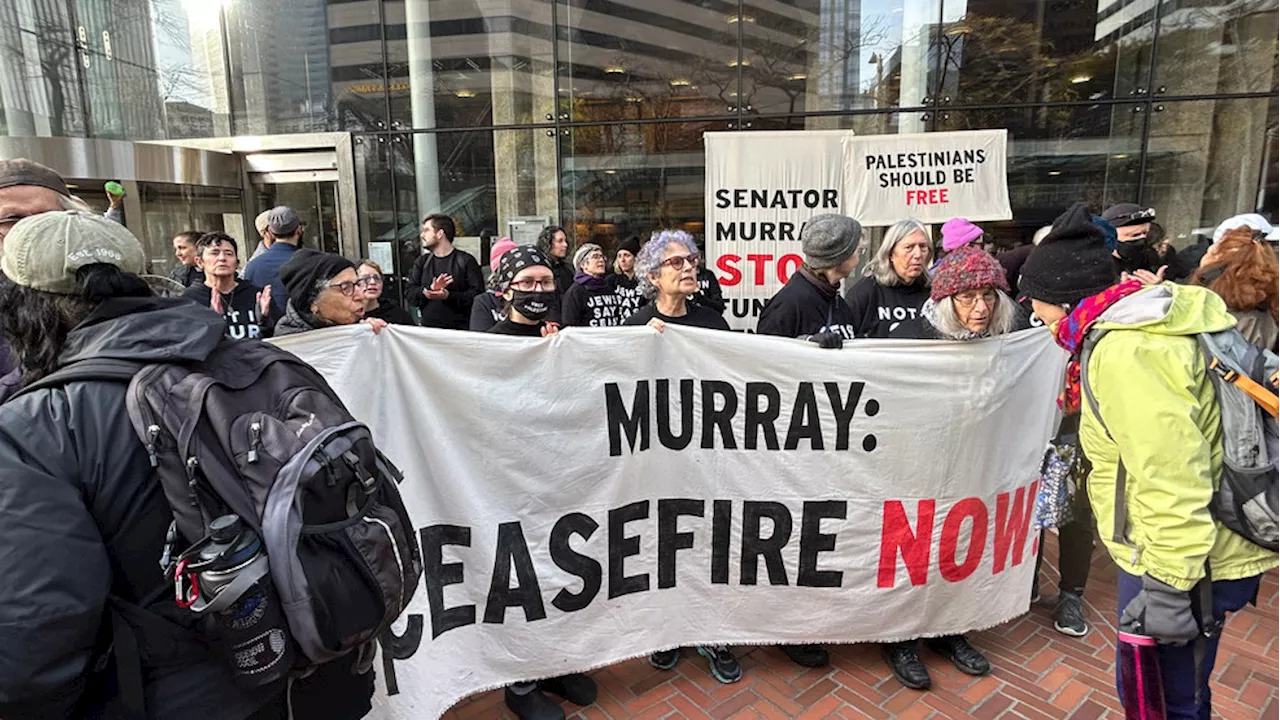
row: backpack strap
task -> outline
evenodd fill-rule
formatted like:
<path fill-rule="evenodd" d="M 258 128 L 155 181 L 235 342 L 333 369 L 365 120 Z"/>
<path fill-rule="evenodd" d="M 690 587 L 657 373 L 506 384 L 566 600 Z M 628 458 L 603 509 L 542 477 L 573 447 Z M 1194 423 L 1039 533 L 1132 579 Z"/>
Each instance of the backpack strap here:
<path fill-rule="evenodd" d="M 40 379 L 24 387 L 12 396 L 10 400 L 38 390 L 62 387 L 73 382 L 99 380 L 129 382 L 146 365 L 140 362 L 105 358 L 92 358 L 71 363 Z"/>
<path fill-rule="evenodd" d="M 1197 341 L 1204 357 L 1206 369 L 1226 382 L 1231 383 L 1251 398 L 1268 413 L 1273 417 L 1280 415 L 1280 398 L 1244 372 L 1240 372 L 1216 353 L 1213 344 L 1201 333 L 1197 337 Z"/>
<path fill-rule="evenodd" d="M 1088 383 L 1088 368 L 1092 353 L 1097 344 L 1109 330 L 1097 329 L 1089 333 L 1081 349 L 1079 362 L 1082 392 L 1092 412 L 1109 439 L 1114 440 L 1102 416 L 1099 404 Z M 1116 543 L 1127 544 L 1124 531 L 1127 523 L 1127 502 L 1126 497 L 1127 471 L 1121 457 L 1117 462 L 1114 496 L 1113 534 L 1111 539 Z M 1118 443 L 1116 451 L 1119 455 Z"/>

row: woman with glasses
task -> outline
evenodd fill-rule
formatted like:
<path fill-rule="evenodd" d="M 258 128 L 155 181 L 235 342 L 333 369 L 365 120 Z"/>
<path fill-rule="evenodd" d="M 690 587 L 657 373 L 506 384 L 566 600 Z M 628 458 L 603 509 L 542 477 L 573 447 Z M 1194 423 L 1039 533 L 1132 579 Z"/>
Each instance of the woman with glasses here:
<path fill-rule="evenodd" d="M 385 276 L 379 264 L 370 259 L 362 259 L 357 268 L 358 278 L 366 283 L 364 289 L 365 319 L 379 319 L 391 324 L 415 325 L 412 316 L 389 297 L 384 297 Z"/>
<path fill-rule="evenodd" d="M 625 320 L 624 325 L 650 325 L 661 331 L 667 323 L 722 330 L 729 330 L 728 324 L 718 312 L 688 300 L 698 289 L 697 273 L 700 259 L 693 238 L 687 233 L 677 230 L 655 232 L 652 238 L 638 252 L 635 263 L 635 273 L 640 291 L 649 302 Z"/>
<path fill-rule="evenodd" d="M 574 253 L 573 266 L 576 271 L 572 286 L 565 291 L 561 300 L 561 321 L 566 326 L 597 327 L 613 327 L 621 324 L 623 320 L 623 301 L 611 283 L 606 280 L 606 259 L 601 246 L 587 242 Z"/>
<path fill-rule="evenodd" d="M 274 335 L 278 337 L 333 326 L 365 322 L 371 325 L 375 333 L 386 327 L 386 321 L 379 319 L 365 319 L 365 291 L 369 282 L 359 277 L 355 265 L 349 260 L 340 256 L 308 249 L 297 249 L 280 270 L 280 277 L 288 297 L 284 316 L 276 325 Z"/>
<path fill-rule="evenodd" d="M 1009 287 L 1004 269 L 996 260 L 978 247 L 969 244 L 948 255 L 940 262 L 932 279 L 929 299 L 924 302 L 916 319 L 902 322 L 889 337 L 962 341 L 994 337 L 1027 327 L 1026 317 L 1007 294 Z M 884 659 L 899 682 L 911 689 L 928 689 L 931 683 L 929 674 L 917 651 L 918 641 L 910 641 L 882 645 Z M 984 676 L 992 670 L 988 660 L 960 634 L 927 639 L 923 642 L 930 649 L 948 659 L 963 673 L 974 676 Z"/>
<path fill-rule="evenodd" d="M 550 258 L 535 246 L 521 246 L 508 251 L 502 256 L 494 276 L 496 286 L 505 288 L 502 293 L 504 318 L 487 331 L 493 334 L 539 338 L 556 334 L 557 326 L 546 321 L 556 300 L 556 282 Z M 546 696 L 551 693 L 579 706 L 591 705 L 598 695 L 595 681 L 582 673 L 573 674 L 532 682 L 517 683 L 505 688 L 505 703 L 519 720 L 564 720 L 565 715 L 559 703 Z"/>

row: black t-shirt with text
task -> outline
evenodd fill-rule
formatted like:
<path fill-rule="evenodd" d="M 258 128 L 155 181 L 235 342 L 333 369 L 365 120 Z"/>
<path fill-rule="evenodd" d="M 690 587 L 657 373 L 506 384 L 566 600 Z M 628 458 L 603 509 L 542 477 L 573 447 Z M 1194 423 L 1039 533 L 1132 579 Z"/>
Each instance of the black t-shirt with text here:
<path fill-rule="evenodd" d="M 887 338 L 900 323 L 915 319 L 930 296 L 930 289 L 923 275 L 912 285 L 881 285 L 872 277 L 863 277 L 847 291 L 845 298 L 855 320 L 855 331 L 858 338 Z"/>
<path fill-rule="evenodd" d="M 686 304 L 686 314 L 682 316 L 668 316 L 661 313 L 657 310 L 656 304 L 651 303 L 634 312 L 623 324 L 629 326 L 643 325 L 656 318 L 661 320 L 665 323 L 720 330 L 730 330 L 729 325 L 720 314 L 707 307 L 691 303 Z"/>
<path fill-rule="evenodd" d="M 227 325 L 226 337 L 234 340 L 257 339 L 268 336 L 267 330 L 272 326 L 269 318 L 261 318 L 257 299 L 261 289 L 247 282 L 239 282 L 230 293 L 222 295 L 223 315 Z M 182 296 L 204 307 L 210 307 L 213 290 L 203 282 L 199 282 L 187 288 Z"/>

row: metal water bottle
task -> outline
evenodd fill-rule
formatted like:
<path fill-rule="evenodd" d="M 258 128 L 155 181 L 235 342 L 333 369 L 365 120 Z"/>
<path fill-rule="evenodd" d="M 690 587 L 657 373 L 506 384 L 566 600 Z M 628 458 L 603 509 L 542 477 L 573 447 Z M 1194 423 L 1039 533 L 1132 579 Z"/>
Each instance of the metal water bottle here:
<path fill-rule="evenodd" d="M 191 607 L 192 611 L 212 618 L 217 631 L 218 643 L 228 657 L 237 682 L 248 687 L 256 687 L 279 680 L 289 673 L 295 661 L 294 648 L 287 631 L 287 623 L 272 585 L 265 551 L 258 534 L 235 514 L 219 516 L 209 524 L 209 536 L 192 548 L 189 569 L 198 580 L 197 600 Z"/>

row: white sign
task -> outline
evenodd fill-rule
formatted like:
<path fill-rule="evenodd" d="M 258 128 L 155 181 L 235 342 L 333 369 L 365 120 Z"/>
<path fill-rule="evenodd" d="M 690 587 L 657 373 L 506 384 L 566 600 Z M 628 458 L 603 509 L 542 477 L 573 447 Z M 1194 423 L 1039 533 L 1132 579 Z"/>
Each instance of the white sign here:
<path fill-rule="evenodd" d="M 1011 214 L 1006 175 L 1007 129 L 856 137 L 850 134 L 845 139 L 844 187 L 847 194 L 847 213 L 867 226 L 890 225 L 905 218 L 913 218 L 926 223 L 943 223 L 958 216 L 974 222 L 1011 219 Z"/>
<path fill-rule="evenodd" d="M 810 217 L 834 212 L 854 217 L 866 228 L 889 225 L 908 217 L 932 224 L 963 216 L 975 222 L 1011 218 L 1006 176 L 1006 130 L 987 130 L 896 135 L 856 136 L 850 131 L 706 132 L 706 218 L 707 264 L 716 274 L 727 302 L 726 318 L 734 329 L 754 329 L 760 310 L 803 262 L 799 233 Z"/>
<path fill-rule="evenodd" d="M 706 158 L 706 227 L 707 265 L 715 272 L 726 300 L 726 318 L 733 329 L 752 329 L 764 304 L 803 262 L 800 247 L 800 232 L 808 218 L 819 214 L 843 213 L 843 140 L 850 134 L 846 131 L 764 131 L 748 133 L 725 132 L 705 134 Z"/>
<path fill-rule="evenodd" d="M 1038 535 L 1029 528 L 1041 451 L 1052 430 L 1065 357 L 1044 330 L 967 343 L 860 341 L 833 352 L 801 341 L 686 328 L 569 329 L 547 340 L 392 326 L 377 336 L 362 325 L 304 333 L 276 341 L 318 368 L 405 475 L 402 493 L 422 540 L 425 575 L 408 613 L 384 642 L 373 718 L 435 718 L 469 694 L 519 681 L 589 670 L 666 648 L 699 644 L 846 643 L 900 640 L 988 628 L 1027 612 Z"/>

